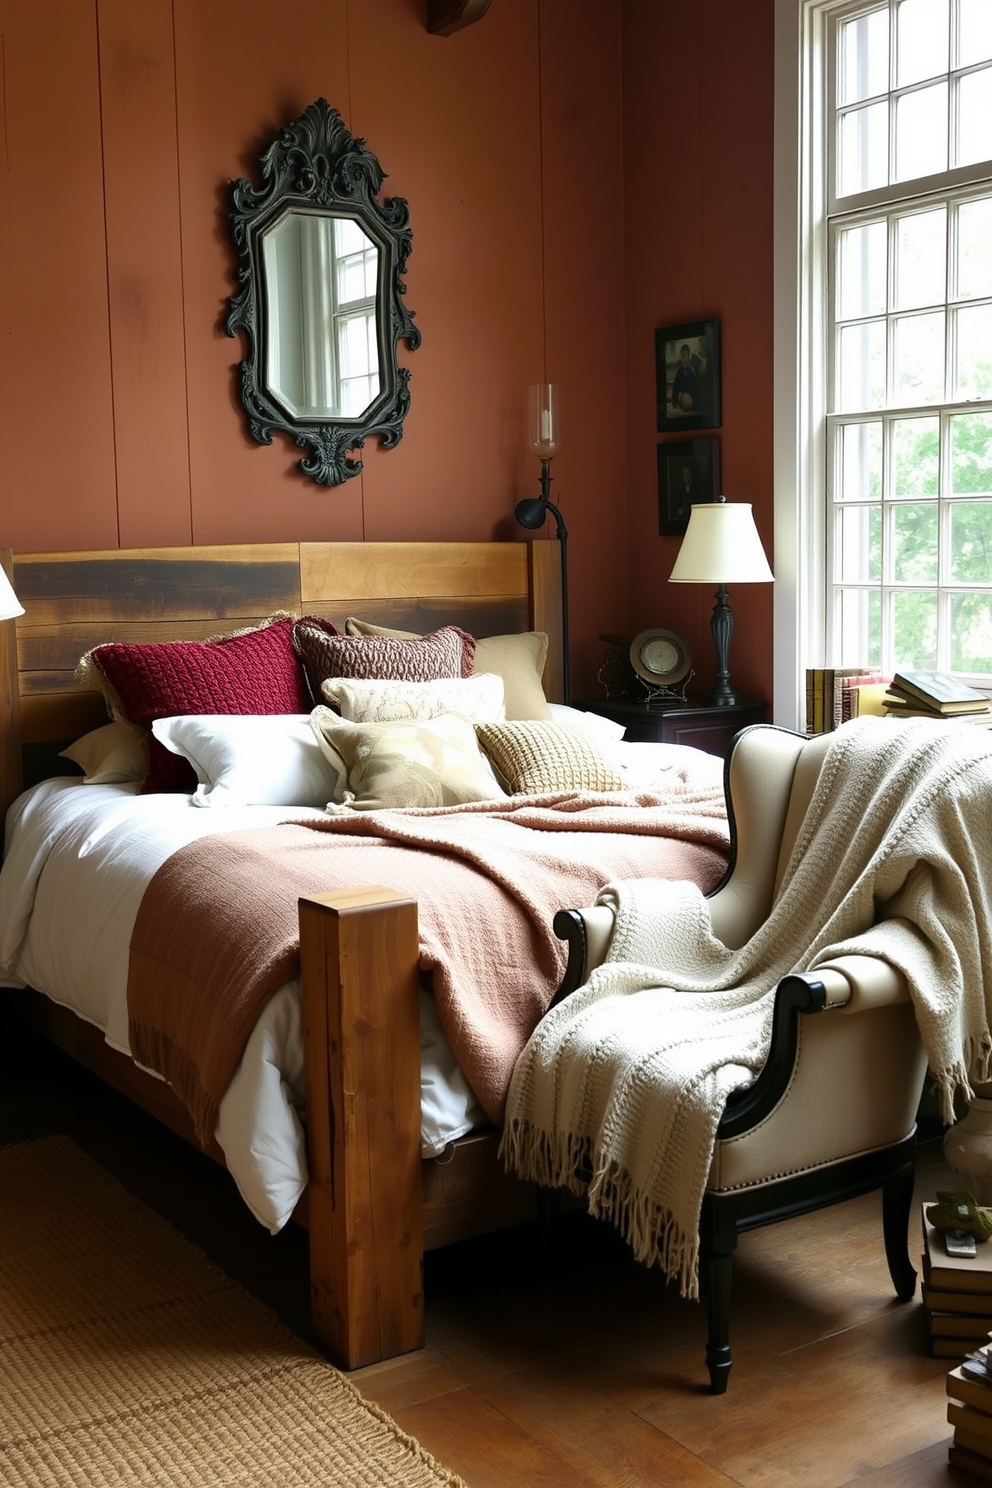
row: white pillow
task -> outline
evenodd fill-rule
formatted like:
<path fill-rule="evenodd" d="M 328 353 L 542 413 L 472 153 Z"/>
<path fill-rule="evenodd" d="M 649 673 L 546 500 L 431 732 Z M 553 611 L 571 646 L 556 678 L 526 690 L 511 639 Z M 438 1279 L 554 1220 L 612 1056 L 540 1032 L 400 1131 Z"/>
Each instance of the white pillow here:
<path fill-rule="evenodd" d="M 582 710 L 563 704 L 548 703 L 553 721 L 573 726 L 592 739 L 601 742 L 622 739 L 626 731 L 624 726 L 602 715 Z"/>
<path fill-rule="evenodd" d="M 152 731 L 164 747 L 190 761 L 199 783 L 191 800 L 200 807 L 263 805 L 325 807 L 339 792 L 338 774 L 331 761 L 319 747 L 307 715 L 186 715 L 153 720 Z"/>
<path fill-rule="evenodd" d="M 495 674 L 480 674 L 465 678 L 453 678 L 428 681 L 380 680 L 329 678 L 322 681 L 321 690 L 324 700 L 337 708 L 344 719 L 355 723 L 403 721 L 415 722 L 447 715 L 458 715 L 473 724 L 504 721 L 505 715 L 503 678 Z"/>

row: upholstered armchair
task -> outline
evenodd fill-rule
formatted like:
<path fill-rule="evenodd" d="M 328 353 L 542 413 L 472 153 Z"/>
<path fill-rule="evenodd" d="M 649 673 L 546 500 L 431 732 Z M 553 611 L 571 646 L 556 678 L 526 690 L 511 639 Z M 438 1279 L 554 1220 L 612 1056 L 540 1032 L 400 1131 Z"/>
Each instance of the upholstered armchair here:
<path fill-rule="evenodd" d="M 732 1096 L 725 1105 L 704 1195 L 700 1221 L 700 1291 L 709 1324 L 706 1360 L 713 1394 L 726 1391 L 732 1361 L 729 1334 L 733 1255 L 739 1232 L 881 1188 L 885 1253 L 897 1296 L 906 1301 L 914 1294 L 916 1274 L 909 1257 L 908 1232 L 914 1185 L 915 1120 L 927 1064 L 904 976 L 882 959 L 849 954 L 820 966 L 815 975 L 788 975 L 778 984 L 772 1041 L 767 1063 L 749 1088 Z M 730 948 L 742 947 L 768 915 L 814 786 L 830 735 L 807 738 L 776 727 L 758 725 L 736 736 L 726 765 L 726 785 L 733 853 L 727 875 L 708 900 L 713 933 Z M 560 911 L 554 930 L 569 946 L 568 966 L 556 1002 L 569 995 L 606 956 L 614 921 L 611 907 Z"/>

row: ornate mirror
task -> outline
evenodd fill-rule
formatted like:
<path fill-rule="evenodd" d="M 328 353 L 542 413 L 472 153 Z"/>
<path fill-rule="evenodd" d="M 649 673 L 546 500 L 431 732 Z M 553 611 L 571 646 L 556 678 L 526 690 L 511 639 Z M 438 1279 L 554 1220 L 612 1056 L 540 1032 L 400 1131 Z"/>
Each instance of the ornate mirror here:
<path fill-rule="evenodd" d="M 345 128 L 337 111 L 320 98 L 294 123 L 283 128 L 260 158 L 262 185 L 257 189 L 244 178 L 233 183 L 230 219 L 240 290 L 230 298 L 226 333 L 246 332 L 248 354 L 239 367 L 241 397 L 253 439 L 269 445 L 274 430 L 289 434 L 308 453 L 299 467 L 320 484 L 338 485 L 363 469 L 355 453 L 372 433 L 389 449 L 398 443 L 409 404 L 409 371 L 397 364 L 400 340 L 415 350 L 421 336 L 404 302 L 406 261 L 411 249 L 407 201 L 397 197 L 379 200 L 384 174 L 375 156 Z"/>

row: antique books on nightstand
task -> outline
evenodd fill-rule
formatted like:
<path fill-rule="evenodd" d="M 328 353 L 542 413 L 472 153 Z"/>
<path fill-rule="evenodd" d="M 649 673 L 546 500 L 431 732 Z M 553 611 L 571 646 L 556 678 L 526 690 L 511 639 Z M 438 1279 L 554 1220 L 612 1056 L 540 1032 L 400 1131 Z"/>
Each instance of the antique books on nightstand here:
<path fill-rule="evenodd" d="M 929 1224 L 924 1204 L 921 1208 L 923 1234 L 922 1291 L 928 1339 L 933 1356 L 962 1359 L 988 1340 L 992 1329 L 992 1241 L 978 1243 L 974 1257 L 964 1257 L 947 1254 L 942 1233 Z M 992 1411 L 992 1388 L 988 1404 Z"/>

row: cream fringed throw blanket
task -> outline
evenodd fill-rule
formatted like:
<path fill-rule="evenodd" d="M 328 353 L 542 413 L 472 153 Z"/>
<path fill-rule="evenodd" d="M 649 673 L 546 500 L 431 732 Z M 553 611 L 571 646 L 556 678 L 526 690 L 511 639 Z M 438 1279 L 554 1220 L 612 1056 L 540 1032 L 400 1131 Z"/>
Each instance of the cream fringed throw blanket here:
<path fill-rule="evenodd" d="M 659 1263 L 689 1297 L 697 1295 L 699 1213 L 720 1117 L 728 1094 L 751 1083 L 768 1051 L 775 986 L 790 971 L 810 971 L 837 954 L 859 950 L 901 967 L 910 985 L 920 1031 L 948 1120 L 954 1091 L 989 1077 L 992 982 L 992 733 L 927 721 L 866 718 L 840 729 L 829 747 L 776 902 L 766 923 L 743 949 L 730 951 L 710 934 L 708 908 L 700 890 L 686 882 L 641 881 L 606 886 L 599 901 L 614 904 L 617 920 L 609 958 L 574 995 L 543 1018 L 516 1064 L 507 1103 L 502 1153 L 508 1166 L 527 1179 L 587 1194 L 590 1211 L 617 1224 L 643 1264 Z"/>

